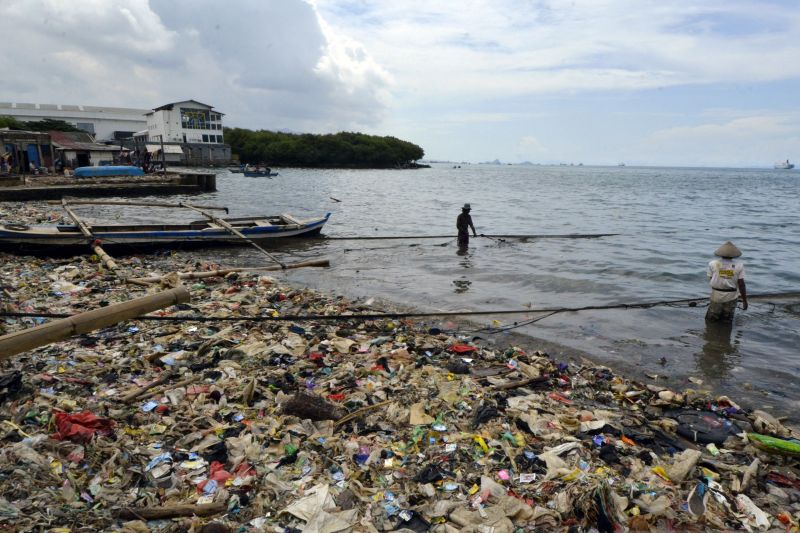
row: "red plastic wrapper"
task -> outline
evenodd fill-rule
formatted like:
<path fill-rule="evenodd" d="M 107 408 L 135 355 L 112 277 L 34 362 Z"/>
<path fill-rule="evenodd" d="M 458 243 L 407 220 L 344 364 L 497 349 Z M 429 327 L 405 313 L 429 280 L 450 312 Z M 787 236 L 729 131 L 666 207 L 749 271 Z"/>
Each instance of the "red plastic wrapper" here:
<path fill-rule="evenodd" d="M 472 346 L 464 344 L 454 344 L 449 349 L 454 352 L 459 353 L 468 353 L 472 352 L 476 350 L 476 348 Z"/>
<path fill-rule="evenodd" d="M 56 432 L 50 437 L 57 440 L 70 440 L 74 442 L 86 443 L 90 441 L 95 434 L 103 436 L 111 435 L 113 432 L 114 421 L 108 419 L 100 418 L 88 411 L 84 411 L 76 414 L 72 414 L 61 411 L 54 411 Z"/>
<path fill-rule="evenodd" d="M 200 482 L 197 486 L 197 492 L 201 493 L 208 482 L 212 480 L 216 481 L 219 486 L 223 486 L 225 482 L 233 477 L 233 475 L 225 470 L 225 465 L 218 461 L 213 461 L 210 465 L 208 478 Z"/>

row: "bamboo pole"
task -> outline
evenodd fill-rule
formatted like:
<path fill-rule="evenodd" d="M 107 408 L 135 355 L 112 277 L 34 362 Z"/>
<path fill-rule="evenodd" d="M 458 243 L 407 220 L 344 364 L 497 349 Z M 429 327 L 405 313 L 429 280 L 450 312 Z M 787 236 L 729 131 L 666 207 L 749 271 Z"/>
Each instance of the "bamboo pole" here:
<path fill-rule="evenodd" d="M 17 354 L 67 338 L 73 335 L 83 334 L 115 324 L 160 309 L 180 303 L 188 302 L 191 296 L 185 287 L 181 286 L 176 288 L 117 304 L 74 315 L 70 317 L 53 321 L 45 324 L 0 337 L 0 361 Z"/>
<path fill-rule="evenodd" d="M 171 208 L 180 207 L 184 207 L 184 205 L 177 203 L 149 202 L 126 201 L 110 200 L 95 200 L 69 199 L 68 202 L 73 205 L 108 205 L 131 206 L 156 207 L 166 207 Z M 228 208 L 220 206 L 204 206 L 196 206 L 204 209 L 213 210 L 218 210 L 228 212 Z M 61 200 L 48 200 L 47 203 L 51 205 L 61 205 Z"/>
<path fill-rule="evenodd" d="M 117 266 L 115 262 L 105 251 L 100 245 L 99 242 L 82 219 L 81 220 L 73 210 L 68 207 L 66 199 L 62 198 L 61 202 L 64 209 L 74 221 L 84 236 L 93 240 L 89 243 L 89 247 L 95 252 L 110 270 L 114 270 Z"/>
<path fill-rule="evenodd" d="M 209 271 L 203 271 L 179 273 L 178 275 L 181 280 L 189 279 L 190 280 L 224 276 L 230 273 L 246 271 L 275 271 L 284 270 L 284 268 L 277 266 L 264 266 L 262 267 L 244 267 L 224 269 Z M 295 269 L 309 267 L 330 267 L 330 261 L 326 259 L 289 264 L 285 264 L 285 269 Z M 135 278 L 127 279 L 126 282 L 141 285 L 147 285 L 160 282 L 164 276 L 153 276 L 145 278 Z"/>
<path fill-rule="evenodd" d="M 234 235 L 239 237 L 250 244 L 269 258 L 280 265 L 283 270 L 287 266 L 263 248 L 236 229 L 226 221 L 215 216 L 201 208 L 185 203 L 181 203 L 182 206 L 198 212 L 209 218 L 210 220 L 224 228 Z"/>

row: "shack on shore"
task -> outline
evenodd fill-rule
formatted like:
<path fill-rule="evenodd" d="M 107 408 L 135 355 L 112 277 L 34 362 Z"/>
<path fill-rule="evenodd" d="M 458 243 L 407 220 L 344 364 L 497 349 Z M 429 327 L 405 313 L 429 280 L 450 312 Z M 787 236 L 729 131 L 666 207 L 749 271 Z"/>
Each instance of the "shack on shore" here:
<path fill-rule="evenodd" d="M 8 128 L 0 128 L 0 174 L 28 174 L 32 166 L 36 168 L 45 167 L 52 167 L 54 159 L 53 147 L 50 134 L 43 132 L 16 130 Z"/>

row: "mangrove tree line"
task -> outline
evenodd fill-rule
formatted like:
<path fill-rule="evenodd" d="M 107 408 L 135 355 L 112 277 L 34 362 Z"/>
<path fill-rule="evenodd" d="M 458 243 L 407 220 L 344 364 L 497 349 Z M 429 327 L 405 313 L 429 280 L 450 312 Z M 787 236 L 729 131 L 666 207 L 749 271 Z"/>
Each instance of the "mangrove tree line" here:
<path fill-rule="evenodd" d="M 261 130 L 255 131 L 239 128 L 225 128 L 225 142 L 231 146 L 232 154 L 237 155 L 242 163 L 256 164 L 261 163 L 271 166 L 347 168 L 385 168 L 406 167 L 424 156 L 424 150 L 415 144 L 389 136 L 384 137 L 348 132 L 321 135 L 315 134 L 294 134 Z"/>

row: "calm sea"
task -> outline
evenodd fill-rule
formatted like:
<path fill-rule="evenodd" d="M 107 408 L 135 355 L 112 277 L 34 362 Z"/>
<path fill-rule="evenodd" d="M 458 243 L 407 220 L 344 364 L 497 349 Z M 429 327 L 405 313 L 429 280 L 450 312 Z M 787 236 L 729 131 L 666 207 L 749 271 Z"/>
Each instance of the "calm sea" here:
<path fill-rule="evenodd" d="M 463 203 L 471 202 L 473 219 L 479 234 L 616 233 L 620 235 L 596 239 L 472 240 L 468 255 L 458 255 L 455 239 L 384 241 L 319 241 L 279 251 L 286 260 L 325 256 L 333 262 L 331 269 L 305 269 L 284 274 L 285 279 L 360 299 L 378 297 L 425 310 L 472 310 L 635 303 L 704 296 L 709 292 L 705 269 L 715 247 L 729 239 L 743 249 L 748 290 L 753 294 L 800 291 L 799 172 L 738 169 L 460 165 L 436 165 L 432 168 L 410 171 L 282 169 L 275 179 L 251 178 L 225 172 L 218 176 L 218 192 L 190 199 L 230 206 L 233 215 L 291 213 L 302 217 L 333 213 L 324 233 L 330 236 L 419 235 L 455 234 L 455 220 Z M 775 299 L 771 302 L 752 302 L 749 311 L 739 311 L 732 327 L 709 327 L 703 319 L 705 308 L 672 307 L 559 314 L 515 330 L 575 350 L 583 350 L 597 360 L 651 382 L 646 374 L 658 374 L 657 384 L 713 390 L 787 413 L 800 406 L 800 304 L 797 299 Z M 248 249 L 195 251 L 202 257 L 237 265 L 265 265 L 263 258 Z M 496 317 L 506 326 L 527 317 Z M 703 384 L 689 383 L 689 377 L 702 379 Z M 488 325 L 493 318 L 477 319 Z"/>

